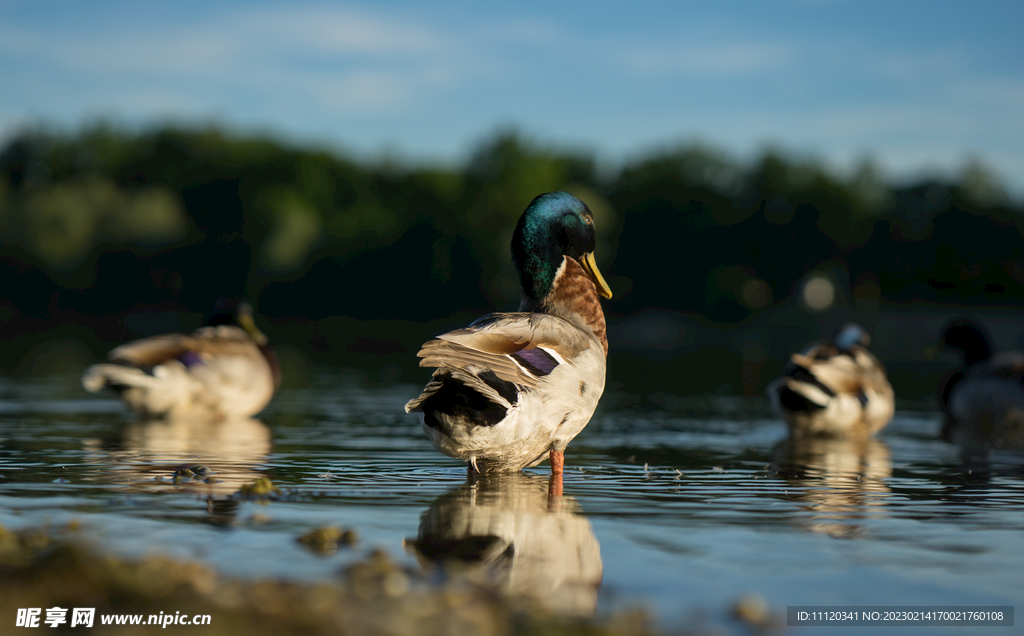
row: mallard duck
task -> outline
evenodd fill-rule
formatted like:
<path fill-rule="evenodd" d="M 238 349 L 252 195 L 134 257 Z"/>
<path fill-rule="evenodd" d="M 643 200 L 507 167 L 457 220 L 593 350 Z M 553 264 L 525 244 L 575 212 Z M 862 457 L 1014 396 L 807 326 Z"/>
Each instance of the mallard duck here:
<path fill-rule="evenodd" d="M 868 334 L 858 325 L 848 324 L 840 330 L 831 343 L 814 345 L 801 353 L 793 354 L 783 376 L 769 385 L 767 391 L 775 410 L 786 421 L 793 435 L 849 435 L 872 434 L 887 426 L 894 413 L 894 394 L 882 364 L 866 348 L 870 341 Z"/>
<path fill-rule="evenodd" d="M 219 312 L 203 327 L 190 334 L 166 334 L 129 342 L 110 351 L 108 355 L 109 362 L 89 366 L 82 378 L 83 387 L 92 393 L 108 388 L 118 393 L 128 406 L 145 417 L 222 419 L 253 416 L 265 407 L 279 386 L 281 377 L 276 357 L 269 348 L 267 337 L 255 326 L 251 304 L 242 300 L 234 313 Z"/>
<path fill-rule="evenodd" d="M 989 338 L 981 326 L 971 320 L 961 319 L 948 324 L 943 336 L 943 344 L 962 351 L 964 360 L 961 368 L 947 376 L 940 391 L 940 402 L 945 415 L 941 436 L 944 440 L 960 444 L 966 450 L 985 451 L 1002 448 L 1024 450 L 1024 352 L 1010 351 L 993 354 Z"/>
<path fill-rule="evenodd" d="M 539 195 L 530 203 L 515 227 L 511 245 L 512 257 L 522 288 L 519 313 L 495 313 L 480 318 L 466 328 L 449 332 L 425 343 L 419 351 L 420 366 L 437 369 L 420 396 L 406 403 L 405 412 L 419 412 L 424 432 L 436 448 L 444 454 L 466 461 L 473 472 L 515 472 L 550 458 L 552 473 L 562 473 L 565 446 L 589 423 L 604 389 L 607 350 L 606 325 L 599 297 L 611 298 L 611 292 L 594 261 L 595 234 L 592 213 L 582 201 L 564 191 Z"/>

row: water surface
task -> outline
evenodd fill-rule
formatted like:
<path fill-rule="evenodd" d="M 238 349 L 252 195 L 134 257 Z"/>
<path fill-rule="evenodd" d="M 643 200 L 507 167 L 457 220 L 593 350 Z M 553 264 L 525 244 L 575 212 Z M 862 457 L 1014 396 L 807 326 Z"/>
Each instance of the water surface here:
<path fill-rule="evenodd" d="M 334 578 L 343 565 L 380 546 L 410 568 L 434 572 L 438 564 L 480 571 L 509 589 L 567 614 L 588 615 L 625 607 L 648 606 L 666 629 L 698 621 L 728 626 L 730 605 L 744 594 L 759 593 L 778 614 L 790 605 L 1015 605 L 1024 588 L 1024 471 L 1011 455 L 987 467 L 963 466 L 955 449 L 935 439 L 940 417 L 927 409 L 903 410 L 878 438 L 864 442 L 786 440 L 784 425 L 769 413 L 766 400 L 722 397 L 637 399 L 609 393 L 591 424 L 568 448 L 561 497 L 545 465 L 516 476 L 469 480 L 462 464 L 436 453 L 402 405 L 422 387 L 369 381 L 358 374 L 321 371 L 302 389 L 284 390 L 260 418 L 211 426 L 182 422 L 142 422 L 127 414 L 118 400 L 85 396 L 74 374 L 29 381 L 0 380 L 0 524 L 13 528 L 80 522 L 79 534 L 102 548 L 130 556 L 157 552 L 201 560 L 234 577 Z M 361 538 L 355 546 L 322 555 L 295 540 L 316 527 L 353 527 Z M 241 486 L 267 476 L 283 491 L 269 502 L 235 496 Z M 176 469 L 199 465 L 212 469 L 214 480 L 173 478 Z M 978 628 L 927 628 L 929 633 L 977 633 Z M 864 628 L 869 634 L 906 633 L 902 628 Z M 985 634 L 1020 633 L 1012 628 L 986 628 Z M 824 628 L 797 628 L 794 632 L 823 633 Z"/>

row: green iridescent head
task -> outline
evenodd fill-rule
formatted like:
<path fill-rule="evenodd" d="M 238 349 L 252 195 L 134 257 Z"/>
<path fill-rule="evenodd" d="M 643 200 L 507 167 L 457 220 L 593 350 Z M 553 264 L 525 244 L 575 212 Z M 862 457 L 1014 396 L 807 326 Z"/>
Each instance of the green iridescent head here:
<path fill-rule="evenodd" d="M 557 271 L 565 256 L 571 257 L 579 262 L 595 284 L 600 295 L 611 299 L 611 292 L 595 263 L 593 253 L 596 243 L 593 218 L 586 204 L 571 194 L 559 191 L 540 195 L 534 199 L 526 209 L 516 225 L 511 245 L 513 262 L 519 275 L 523 290 L 527 297 L 537 301 L 543 300 L 551 291 Z"/>

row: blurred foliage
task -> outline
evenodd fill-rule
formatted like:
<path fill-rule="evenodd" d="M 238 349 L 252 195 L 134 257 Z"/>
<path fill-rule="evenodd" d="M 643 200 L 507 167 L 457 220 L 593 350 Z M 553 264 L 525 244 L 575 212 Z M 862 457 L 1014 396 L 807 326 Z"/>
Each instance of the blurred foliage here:
<path fill-rule="evenodd" d="M 748 165 L 703 145 L 682 145 L 633 159 L 613 172 L 599 169 L 589 153 L 549 147 L 507 129 L 482 142 L 463 167 L 417 166 L 391 161 L 357 161 L 324 149 L 293 147 L 267 137 L 231 135 L 216 129 L 167 128 L 135 133 L 102 124 L 70 135 L 28 130 L 0 149 L 0 267 L 6 283 L 0 320 L 17 331 L 73 316 L 110 316 L 144 307 L 203 312 L 217 296 L 249 295 L 265 317 L 432 320 L 453 314 L 516 308 L 518 291 L 507 247 L 516 218 L 535 194 L 560 188 L 575 192 L 594 209 L 599 233 L 598 259 L 617 296 L 606 306 L 611 314 L 630 314 L 652 306 L 697 313 L 716 323 L 733 323 L 787 301 L 806 276 L 822 270 L 835 282 L 842 301 L 964 303 L 1011 306 L 1021 302 L 1024 267 L 1021 233 L 1024 211 L 980 162 L 970 161 L 956 180 L 889 184 L 869 161 L 846 177 L 830 171 L 817 161 L 790 157 L 772 148 Z"/>

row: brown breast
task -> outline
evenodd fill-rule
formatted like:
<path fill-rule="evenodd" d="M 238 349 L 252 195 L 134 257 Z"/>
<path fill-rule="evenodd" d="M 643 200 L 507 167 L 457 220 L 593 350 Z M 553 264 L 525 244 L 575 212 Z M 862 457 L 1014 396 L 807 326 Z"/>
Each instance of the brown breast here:
<path fill-rule="evenodd" d="M 608 351 L 606 322 L 595 283 L 575 259 L 565 256 L 564 265 L 556 276 L 552 289 L 545 300 L 542 311 L 560 316 L 574 322 L 577 315 L 591 329 L 602 345 L 606 356 Z"/>

